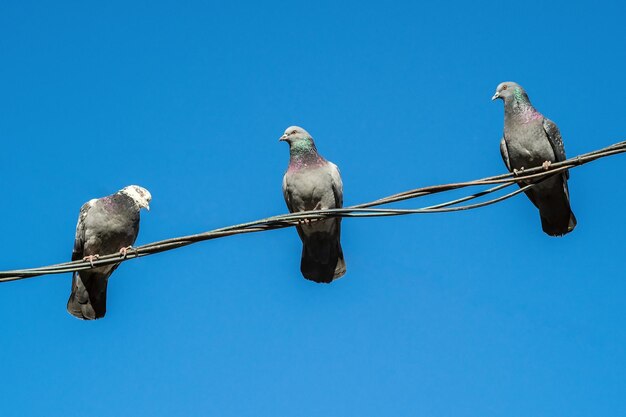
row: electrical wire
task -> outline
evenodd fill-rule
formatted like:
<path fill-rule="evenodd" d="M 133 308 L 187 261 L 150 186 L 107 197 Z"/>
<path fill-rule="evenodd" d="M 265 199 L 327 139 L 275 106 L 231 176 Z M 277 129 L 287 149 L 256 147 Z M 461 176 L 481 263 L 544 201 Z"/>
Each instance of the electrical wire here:
<path fill-rule="evenodd" d="M 79 260 L 41 267 L 16 270 L 0 271 L 0 282 L 6 282 L 45 275 L 66 273 L 90 269 L 96 267 L 120 263 L 125 261 L 179 248 L 199 242 L 240 234 L 253 233 L 295 226 L 302 222 L 313 221 L 335 217 L 379 217 L 433 213 L 445 213 L 475 209 L 498 203 L 526 191 L 546 178 L 563 173 L 568 170 L 602 158 L 626 152 L 626 140 L 607 147 L 571 158 L 561 162 L 553 163 L 546 169 L 540 166 L 515 173 L 503 174 L 470 181 L 423 187 L 402 192 L 373 201 L 343 208 L 300 212 L 280 215 L 249 222 L 216 229 L 202 233 L 163 240 L 136 247 L 123 256 L 118 253 L 101 256 L 92 262 Z M 496 186 L 460 198 L 433 205 L 415 209 L 373 208 L 379 206 L 463 188 L 486 185 Z M 492 199 L 472 204 L 458 205 L 497 192 L 517 183 L 520 186 L 516 190 Z"/>

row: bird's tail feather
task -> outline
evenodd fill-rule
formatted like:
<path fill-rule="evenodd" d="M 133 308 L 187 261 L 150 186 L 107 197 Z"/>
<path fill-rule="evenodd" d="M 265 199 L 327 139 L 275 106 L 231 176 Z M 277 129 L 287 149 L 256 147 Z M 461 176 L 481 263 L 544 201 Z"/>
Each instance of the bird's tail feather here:
<path fill-rule="evenodd" d="M 307 237 L 303 242 L 303 248 L 301 262 L 301 272 L 305 278 L 320 283 L 329 283 L 345 274 L 346 270 L 346 266 L 340 242 L 339 236 L 334 236 L 327 233 L 316 233 Z"/>
<path fill-rule="evenodd" d="M 107 292 L 108 276 L 101 274 L 91 272 L 83 271 L 81 276 L 78 272 L 74 273 L 73 278 L 72 291 L 67 304 L 67 311 L 74 316 L 83 320 L 94 320 L 104 317 L 106 313 L 106 298 Z"/>
<path fill-rule="evenodd" d="M 542 230 L 547 234 L 551 236 L 562 236 L 573 231 L 577 224 L 577 221 L 574 214 L 571 210 L 557 216 L 546 216 L 540 210 L 540 214 L 542 226 Z"/>
<path fill-rule="evenodd" d="M 564 192 L 555 192 L 547 194 L 544 198 L 540 199 L 540 203 L 537 205 L 539 209 L 543 231 L 550 236 L 562 236 L 574 230 L 577 221 L 571 208 L 569 198 L 569 194 L 566 187 Z"/>
<path fill-rule="evenodd" d="M 562 175 L 548 178 L 526 192 L 531 201 L 539 210 L 543 231 L 550 236 L 562 236 L 572 231 L 576 227 L 577 221 L 571 209 L 566 177 Z"/>

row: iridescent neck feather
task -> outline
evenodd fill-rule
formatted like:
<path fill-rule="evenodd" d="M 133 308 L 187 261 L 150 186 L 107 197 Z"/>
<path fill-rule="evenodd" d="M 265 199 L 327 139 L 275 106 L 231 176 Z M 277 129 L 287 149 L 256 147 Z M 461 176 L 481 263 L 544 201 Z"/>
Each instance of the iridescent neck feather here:
<path fill-rule="evenodd" d="M 324 162 L 324 159 L 318 153 L 315 145 L 311 138 L 306 138 L 308 139 L 294 141 L 290 145 L 290 158 L 289 169 L 298 169 L 300 168 L 318 165 Z"/>
<path fill-rule="evenodd" d="M 520 87 L 515 87 L 512 98 L 505 102 L 505 106 L 508 108 L 508 112 L 505 112 L 505 117 L 512 117 L 515 121 L 523 123 L 528 123 L 534 120 L 540 119 L 543 117 L 532 105 L 526 93 Z"/>

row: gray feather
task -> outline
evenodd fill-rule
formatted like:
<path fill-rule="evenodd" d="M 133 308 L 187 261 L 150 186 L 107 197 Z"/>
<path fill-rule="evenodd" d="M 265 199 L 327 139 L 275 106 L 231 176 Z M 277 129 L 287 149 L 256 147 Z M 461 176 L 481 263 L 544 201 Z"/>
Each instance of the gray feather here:
<path fill-rule="evenodd" d="M 544 117 L 533 107 L 526 93 L 521 86 L 512 82 L 506 82 L 499 85 L 494 96 L 503 100 L 505 109 L 504 126 L 504 135 L 500 144 L 500 150 L 507 169 L 510 171 L 541 166 L 546 161 L 552 163 L 562 161 L 566 159 L 563 141 L 559 130 L 555 123 Z M 525 193 L 539 210 L 543 231 L 552 236 L 560 236 L 570 232 L 575 228 L 577 221 L 571 209 L 567 180 L 570 175 L 566 172 L 545 179 Z"/>
<path fill-rule="evenodd" d="M 555 123 L 545 117 L 543 120 L 543 128 L 545 132 L 554 153 L 555 157 L 555 162 L 561 162 L 567 160 L 563 142 L 560 131 Z M 569 171 L 565 171 L 565 178 L 568 179 L 569 177 Z"/>
<path fill-rule="evenodd" d="M 82 206 L 80 210 L 72 255 L 72 261 L 81 260 L 88 256 L 113 254 L 119 252 L 123 248 L 133 245 L 138 235 L 141 205 L 126 193 L 121 191 L 109 196 L 92 200 Z M 108 278 L 120 264 L 115 264 L 74 272 L 72 282 L 72 291 L 67 304 L 67 309 L 69 313 L 80 319 L 91 320 L 104 317 L 106 310 L 106 301 Z M 147 201 L 151 198 L 148 192 Z"/>
<path fill-rule="evenodd" d="M 283 179 L 283 193 L 289 212 L 296 212 L 339 208 L 343 207 L 343 187 L 340 174 L 336 165 L 326 160 L 318 154 L 312 139 L 308 133 L 300 128 L 292 127 L 287 129 L 285 134 L 290 145 L 290 165 Z M 304 277 L 313 281 L 329 283 L 345 274 L 346 268 L 340 241 L 341 229 L 341 218 L 332 218 L 324 220 L 316 220 L 296 226 L 300 238 L 303 244 L 301 263 L 301 271 Z"/>
<path fill-rule="evenodd" d="M 510 163 L 508 151 L 505 139 L 504 140 L 504 136 L 501 140 L 500 145 L 500 149 L 501 155 L 506 166 L 509 171 L 512 171 L 511 165 Z"/>

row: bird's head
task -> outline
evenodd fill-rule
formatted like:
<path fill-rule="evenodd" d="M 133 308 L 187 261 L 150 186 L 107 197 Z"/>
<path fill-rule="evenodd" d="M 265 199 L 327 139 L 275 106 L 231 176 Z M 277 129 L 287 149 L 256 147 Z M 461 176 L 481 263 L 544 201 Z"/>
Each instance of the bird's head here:
<path fill-rule="evenodd" d="M 307 131 L 300 127 L 296 126 L 290 126 L 285 130 L 284 134 L 280 137 L 279 141 L 283 141 L 288 142 L 290 146 L 295 145 L 308 143 L 307 144 L 314 142 L 311 136 Z"/>
<path fill-rule="evenodd" d="M 528 100 L 528 97 L 524 89 L 517 83 L 510 81 L 500 83 L 497 87 L 496 91 L 491 100 L 502 99 L 505 103 L 512 99 L 515 99 L 519 101 Z"/>
<path fill-rule="evenodd" d="M 141 208 L 145 208 L 149 211 L 150 209 L 149 204 L 152 198 L 150 192 L 146 189 L 142 187 L 135 185 L 130 185 L 119 191 L 125 194 L 132 198 L 137 205 Z"/>

